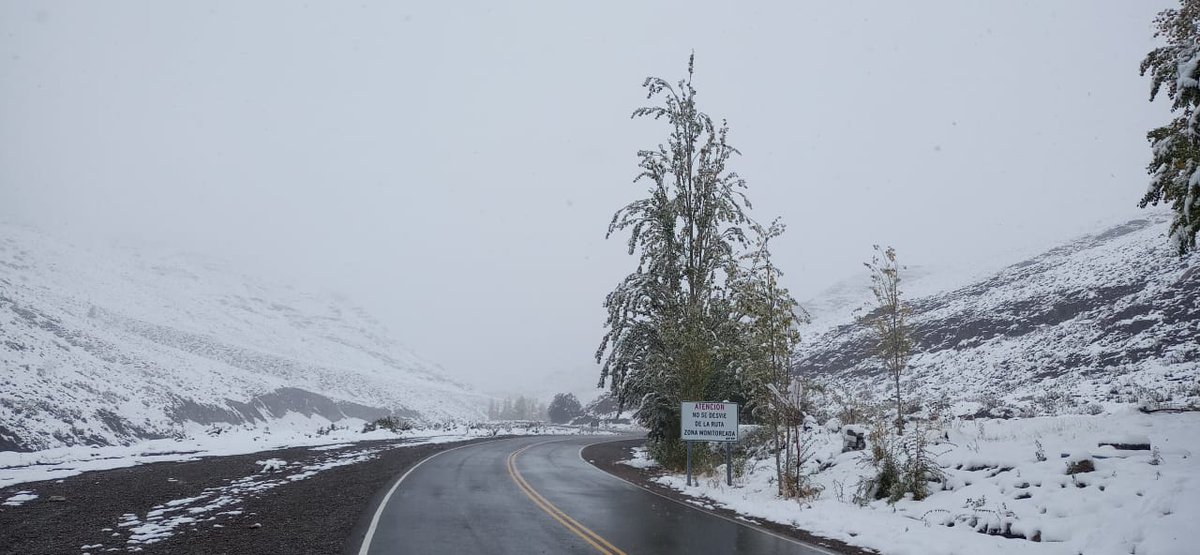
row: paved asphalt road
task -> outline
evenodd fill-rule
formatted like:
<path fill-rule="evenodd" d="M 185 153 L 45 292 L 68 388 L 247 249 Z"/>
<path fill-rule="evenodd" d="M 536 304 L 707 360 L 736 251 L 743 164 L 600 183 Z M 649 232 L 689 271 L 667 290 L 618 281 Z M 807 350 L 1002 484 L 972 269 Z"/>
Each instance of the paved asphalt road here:
<path fill-rule="evenodd" d="M 826 555 L 828 551 L 806 545 L 660 497 L 599 470 L 579 458 L 582 447 L 613 438 L 541 436 L 477 443 L 440 453 L 412 468 L 392 489 L 379 508 L 372 507 L 374 518 L 359 555 L 390 555 L 414 553 L 491 554 L 573 553 L 630 554 L 721 554 L 730 553 Z"/>

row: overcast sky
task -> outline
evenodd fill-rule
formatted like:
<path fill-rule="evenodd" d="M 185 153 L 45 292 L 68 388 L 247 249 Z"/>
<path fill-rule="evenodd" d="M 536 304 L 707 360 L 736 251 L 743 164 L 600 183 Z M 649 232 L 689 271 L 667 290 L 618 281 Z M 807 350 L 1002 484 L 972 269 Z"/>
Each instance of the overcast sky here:
<path fill-rule="evenodd" d="M 874 242 L 893 244 L 905 263 L 950 271 L 997 266 L 1102 225 L 1135 216 L 1145 184 L 1146 131 L 1166 118 L 1166 105 L 1147 102 L 1149 83 L 1136 72 L 1141 58 L 1153 45 L 1150 22 L 1167 0 L 968 2 L 590 3 L 428 2 L 0 2 L 0 216 L 70 235 L 144 240 L 226 258 L 252 271 L 343 293 L 374 312 L 405 344 L 489 391 L 509 382 L 570 388 L 595 382 L 594 350 L 602 334 L 604 294 L 635 265 L 619 240 L 603 240 L 610 214 L 645 190 L 633 184 L 636 151 L 665 139 L 665 124 L 628 118 L 644 100 L 644 76 L 681 77 L 694 48 L 701 109 L 730 122 L 732 142 L 744 153 L 733 165 L 748 180 L 757 218 L 783 217 L 790 231 L 775 247 L 789 287 L 802 300 L 861 270 Z"/>

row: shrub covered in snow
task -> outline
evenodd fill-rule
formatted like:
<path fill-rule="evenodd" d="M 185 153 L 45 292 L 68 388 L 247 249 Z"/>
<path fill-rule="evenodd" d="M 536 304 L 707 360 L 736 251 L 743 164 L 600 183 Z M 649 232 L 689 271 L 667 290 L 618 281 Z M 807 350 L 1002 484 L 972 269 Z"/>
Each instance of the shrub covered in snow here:
<path fill-rule="evenodd" d="M 406 420 L 393 416 L 389 416 L 364 424 L 362 432 L 367 433 L 379 430 L 386 430 L 398 433 L 413 429 L 413 424 Z"/>
<path fill-rule="evenodd" d="M 751 516 L 796 526 L 807 531 L 898 555 L 922 555 L 1043 553 L 1057 555 L 1096 554 L 1100 555 L 1192 553 L 1200 536 L 1200 462 L 1200 413 L 1144 414 L 1128 409 L 1109 414 L 982 420 L 949 420 L 935 426 L 922 422 L 931 471 L 941 478 L 930 478 L 925 498 L 906 492 L 893 500 L 891 487 L 880 500 L 869 494 L 855 503 L 859 485 L 879 480 L 880 467 L 874 461 L 893 459 L 893 484 L 904 484 L 907 457 L 916 442 L 911 425 L 904 436 L 885 436 L 883 453 L 876 453 L 875 437 L 866 451 L 843 452 L 842 430 L 819 427 L 810 432 L 814 444 L 803 474 L 817 495 L 798 501 L 779 497 L 772 461 L 747 454 L 743 475 L 729 488 L 719 479 L 700 480 L 700 486 L 686 487 L 682 474 L 660 477 L 663 483 Z M 1092 471 L 1067 474 L 1067 464 L 1092 465 Z M 1154 447 L 1147 449 L 1134 437 L 1143 438 Z"/>

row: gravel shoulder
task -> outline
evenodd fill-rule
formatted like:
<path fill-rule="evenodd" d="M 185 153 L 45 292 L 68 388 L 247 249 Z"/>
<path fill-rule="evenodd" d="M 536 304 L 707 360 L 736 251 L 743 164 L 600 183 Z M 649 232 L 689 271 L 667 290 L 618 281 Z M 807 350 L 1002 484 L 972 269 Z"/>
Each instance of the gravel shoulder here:
<path fill-rule="evenodd" d="M 839 540 L 821 537 L 793 527 L 765 520 L 749 518 L 734 511 L 715 505 L 713 501 L 701 496 L 689 496 L 659 483 L 653 479 L 665 473 L 659 468 L 636 468 L 619 462 L 632 459 L 632 449 L 644 445 L 643 439 L 599 443 L 587 446 L 581 454 L 585 460 L 602 470 L 659 495 L 733 520 L 748 522 L 777 534 L 848 555 L 878 555 L 876 552 L 847 544 Z M 696 507 L 697 501 L 714 506 L 712 509 Z"/>
<path fill-rule="evenodd" d="M 427 456 L 468 442 L 408 446 L 404 440 L 363 442 L 335 449 L 295 448 L 182 462 L 167 462 L 81 474 L 60 480 L 26 483 L 0 490 L 0 501 L 22 491 L 32 491 L 39 497 L 16 507 L 0 506 L 0 555 L 77 555 L 121 552 L 187 554 L 335 554 L 357 549 L 356 529 L 366 512 L 374 509 L 376 496 L 403 472 Z M 137 541 L 137 529 L 152 535 L 158 524 L 174 519 L 168 535 L 151 542 Z M 276 459 L 289 465 L 283 470 L 265 471 L 257 461 Z"/>

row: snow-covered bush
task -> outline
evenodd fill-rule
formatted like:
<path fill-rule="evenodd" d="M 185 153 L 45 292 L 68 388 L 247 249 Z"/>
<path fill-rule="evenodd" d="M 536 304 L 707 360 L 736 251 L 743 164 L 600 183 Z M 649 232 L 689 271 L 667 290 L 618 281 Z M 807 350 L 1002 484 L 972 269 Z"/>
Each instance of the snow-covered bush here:
<path fill-rule="evenodd" d="M 1096 470 L 1094 462 L 1089 458 L 1083 457 L 1073 458 L 1067 462 L 1066 473 L 1068 475 L 1074 475 L 1084 473 L 1094 472 Z"/>
<path fill-rule="evenodd" d="M 892 503 L 911 495 L 913 500 L 921 500 L 929 495 L 929 482 L 944 482 L 944 473 L 931 452 L 928 423 L 914 419 L 909 433 L 901 436 L 894 433 L 880 421 L 875 424 L 868 437 L 871 456 L 868 460 L 875 470 L 875 475 L 862 481 L 854 498 L 857 503 L 864 504 L 872 500 L 886 499 Z"/>
<path fill-rule="evenodd" d="M 315 433 L 318 436 L 326 436 L 336 431 L 349 429 L 345 426 L 339 426 L 335 423 L 331 423 L 327 426 L 318 427 Z"/>
<path fill-rule="evenodd" d="M 398 433 L 405 431 L 412 430 L 414 426 L 411 422 L 394 416 L 383 417 L 372 422 L 365 423 L 362 432 L 367 433 L 382 429 Z"/>

